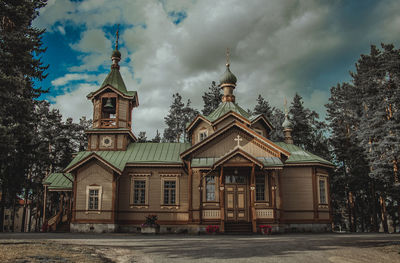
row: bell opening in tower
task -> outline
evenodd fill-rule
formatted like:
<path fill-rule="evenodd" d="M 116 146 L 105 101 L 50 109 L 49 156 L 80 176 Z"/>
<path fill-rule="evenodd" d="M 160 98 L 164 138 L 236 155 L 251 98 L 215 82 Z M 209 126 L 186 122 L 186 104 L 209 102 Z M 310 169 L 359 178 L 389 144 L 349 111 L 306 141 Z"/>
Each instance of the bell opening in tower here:
<path fill-rule="evenodd" d="M 104 127 L 115 127 L 116 125 L 116 98 L 105 97 L 107 98 L 102 98 L 102 119 L 101 126 Z"/>

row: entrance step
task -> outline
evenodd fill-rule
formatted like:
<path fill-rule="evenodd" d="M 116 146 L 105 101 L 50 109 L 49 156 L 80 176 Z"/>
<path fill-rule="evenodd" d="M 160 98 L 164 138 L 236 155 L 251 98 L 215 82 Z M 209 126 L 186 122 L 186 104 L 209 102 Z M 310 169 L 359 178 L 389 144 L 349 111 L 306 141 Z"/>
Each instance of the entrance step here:
<path fill-rule="evenodd" d="M 247 234 L 252 233 L 252 224 L 247 222 L 230 223 L 226 222 L 225 225 L 225 233 L 240 234 Z"/>

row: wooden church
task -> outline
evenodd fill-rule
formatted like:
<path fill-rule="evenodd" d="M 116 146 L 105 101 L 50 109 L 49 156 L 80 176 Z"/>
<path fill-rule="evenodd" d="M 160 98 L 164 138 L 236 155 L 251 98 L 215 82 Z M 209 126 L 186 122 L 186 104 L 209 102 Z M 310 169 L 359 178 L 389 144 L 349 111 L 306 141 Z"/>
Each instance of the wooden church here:
<path fill-rule="evenodd" d="M 235 102 L 234 92 L 237 81 L 228 64 L 220 81 L 223 97 L 220 106 L 208 116 L 199 115 L 185 128 L 192 142 L 185 143 L 138 143 L 132 131 L 132 110 L 139 106 L 138 93 L 127 89 L 119 71 L 120 53 L 117 48 L 113 51 L 111 71 L 99 88 L 86 96 L 93 104 L 93 127 L 86 131 L 88 138 L 88 150 L 78 153 L 63 173 L 51 174 L 44 182 L 47 191 L 69 191 L 70 201 L 63 213 L 70 213 L 66 219 L 70 224 L 70 232 L 139 232 L 147 215 L 157 215 L 160 232 L 182 232 L 195 233 L 202 232 L 208 225 L 218 225 L 220 232 L 259 232 L 259 225 L 271 225 L 274 231 L 329 231 L 331 224 L 329 185 L 329 172 L 333 167 L 332 163 L 293 144 L 291 135 L 292 125 L 286 116 L 283 127 L 273 127 L 264 115 L 252 116 Z M 284 129 L 285 142 L 273 142 L 268 138 L 273 129 Z M 49 225 L 59 223 L 62 215 L 58 214 L 59 220 L 49 219 Z"/>

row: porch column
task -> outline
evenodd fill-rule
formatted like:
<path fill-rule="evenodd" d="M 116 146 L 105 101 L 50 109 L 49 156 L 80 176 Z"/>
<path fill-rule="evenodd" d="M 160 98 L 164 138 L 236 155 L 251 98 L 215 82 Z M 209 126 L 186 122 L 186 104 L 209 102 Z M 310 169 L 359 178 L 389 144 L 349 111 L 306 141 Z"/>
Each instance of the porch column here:
<path fill-rule="evenodd" d="M 191 166 L 191 161 L 188 161 L 188 172 L 189 176 L 188 185 L 188 194 L 189 212 L 189 222 L 192 222 L 193 220 L 193 210 L 192 197 L 193 193 L 192 192 L 193 176 L 193 172 Z"/>
<path fill-rule="evenodd" d="M 44 196 L 43 200 L 44 198 L 43 205 L 43 225 L 46 221 L 46 215 L 47 199 L 47 185 L 44 185 Z"/>
<path fill-rule="evenodd" d="M 224 185 L 225 179 L 223 173 L 223 166 L 220 167 L 219 185 L 220 193 L 219 192 L 220 206 L 220 217 L 221 221 L 220 230 L 222 232 L 224 232 L 224 228 L 225 216 L 224 214 L 225 210 L 224 198 L 225 200 L 224 191 Z"/>
<path fill-rule="evenodd" d="M 252 232 L 255 233 L 257 232 L 256 216 L 255 205 L 255 167 L 254 163 L 253 163 L 251 171 L 250 184 L 250 202 L 251 212 L 252 228 Z"/>
<path fill-rule="evenodd" d="M 277 186 L 276 183 L 276 173 L 275 169 L 272 173 L 272 188 L 271 186 L 272 191 L 273 205 L 274 214 L 273 215 L 274 221 L 276 224 L 277 218 L 277 210 L 276 193 Z"/>
<path fill-rule="evenodd" d="M 203 185 L 203 175 L 201 172 L 200 177 L 200 181 L 198 189 L 199 189 L 199 218 L 200 224 L 202 224 L 202 220 L 203 214 L 202 215 L 203 201 L 203 195 L 202 191 Z"/>

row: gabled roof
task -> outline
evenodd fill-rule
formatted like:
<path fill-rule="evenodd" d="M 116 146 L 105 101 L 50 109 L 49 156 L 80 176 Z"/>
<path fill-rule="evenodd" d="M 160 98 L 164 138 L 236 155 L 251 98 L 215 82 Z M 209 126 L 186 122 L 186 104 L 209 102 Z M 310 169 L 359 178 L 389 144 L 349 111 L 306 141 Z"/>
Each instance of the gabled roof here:
<path fill-rule="evenodd" d="M 214 169 L 220 165 L 221 165 L 225 163 L 234 157 L 239 155 L 251 162 L 257 165 L 261 168 L 264 166 L 262 162 L 248 153 L 239 148 L 237 148 L 230 152 L 229 152 L 222 157 L 217 161 L 214 163 L 212 168 Z"/>
<path fill-rule="evenodd" d="M 288 144 L 283 142 L 276 142 L 275 144 L 281 147 L 287 151 L 291 153 L 290 154 L 289 158 L 285 161 L 285 164 L 307 164 L 318 163 L 333 167 L 334 167 L 334 164 L 327 160 L 323 159 L 323 158 L 316 155 L 307 151 L 300 147 L 292 144 Z"/>
<path fill-rule="evenodd" d="M 207 119 L 212 122 L 213 122 L 221 117 L 231 111 L 234 112 L 238 113 L 240 115 L 249 120 L 249 119 L 251 116 L 252 115 L 242 108 L 237 104 L 233 102 L 222 102 L 217 109 L 213 111 L 210 115 L 204 117 Z"/>
<path fill-rule="evenodd" d="M 52 191 L 63 190 L 72 190 L 72 183 L 74 179 L 72 175 L 69 173 L 52 173 L 44 179 L 43 182 L 44 185 L 48 185 L 48 190 Z"/>
<path fill-rule="evenodd" d="M 120 69 L 112 67 L 111 70 L 101 85 L 99 89 L 94 92 L 89 93 L 87 96 L 90 99 L 94 96 L 98 94 L 103 90 L 107 88 L 111 88 L 112 89 L 117 93 L 124 97 L 133 98 L 135 97 L 137 102 L 135 103 L 138 105 L 137 91 L 127 91 L 127 89 L 125 85 L 119 70 Z"/>
<path fill-rule="evenodd" d="M 217 131 L 210 136 L 205 139 L 204 140 L 197 143 L 185 151 L 181 153 L 181 158 L 183 158 L 192 152 L 200 148 L 225 132 L 233 127 L 236 127 L 252 136 L 253 137 L 257 139 L 257 141 L 263 144 L 268 147 L 273 149 L 278 152 L 286 156 L 290 155 L 291 154 L 287 151 L 261 135 L 260 135 L 251 129 L 239 122 L 235 120 L 223 128 Z"/>
<path fill-rule="evenodd" d="M 255 123 L 259 121 L 263 121 L 270 129 L 270 130 L 274 130 L 272 129 L 274 128 L 270 121 L 266 118 L 264 114 L 260 114 L 258 115 L 254 115 L 250 117 L 250 119 L 251 123 Z"/>
<path fill-rule="evenodd" d="M 117 170 L 122 172 L 127 164 L 147 164 L 151 165 L 162 164 L 183 164 L 179 154 L 190 147 L 190 143 L 130 143 L 126 151 L 87 151 L 79 152 L 64 171 L 71 171 L 93 158 L 101 160 L 112 166 Z"/>

